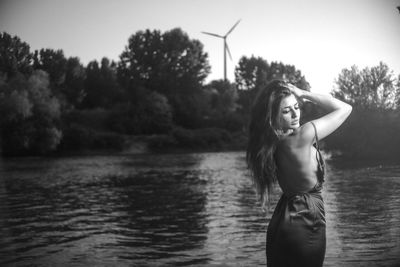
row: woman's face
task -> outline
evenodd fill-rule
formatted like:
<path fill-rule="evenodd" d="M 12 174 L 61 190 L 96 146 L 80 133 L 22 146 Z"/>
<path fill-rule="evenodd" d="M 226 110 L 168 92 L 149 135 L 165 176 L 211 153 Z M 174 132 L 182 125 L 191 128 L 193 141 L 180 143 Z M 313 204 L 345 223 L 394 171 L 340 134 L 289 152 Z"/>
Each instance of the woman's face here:
<path fill-rule="evenodd" d="M 300 109 L 299 104 L 297 100 L 294 95 L 290 95 L 282 99 L 279 110 L 278 115 L 278 128 L 284 131 L 285 132 L 290 129 L 294 130 L 300 126 Z"/>

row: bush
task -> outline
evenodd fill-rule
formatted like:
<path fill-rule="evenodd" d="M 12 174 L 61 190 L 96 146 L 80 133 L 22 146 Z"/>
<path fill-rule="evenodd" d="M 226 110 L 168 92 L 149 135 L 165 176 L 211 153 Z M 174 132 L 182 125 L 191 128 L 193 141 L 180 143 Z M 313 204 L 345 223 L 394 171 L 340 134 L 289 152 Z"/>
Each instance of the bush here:
<path fill-rule="evenodd" d="M 178 127 L 173 129 L 169 135 L 155 136 L 149 140 L 149 148 L 154 151 L 159 151 L 171 149 L 208 150 L 218 150 L 228 146 L 232 143 L 232 138 L 231 134 L 227 131 L 223 129 L 217 128 L 208 128 L 198 129 L 194 130 Z"/>
<path fill-rule="evenodd" d="M 158 152 L 165 151 L 176 148 L 177 146 L 177 142 L 175 138 L 173 136 L 169 135 L 152 135 L 148 140 L 148 148 L 153 151 Z"/>
<path fill-rule="evenodd" d="M 49 79 L 48 74 L 43 71 L 35 71 L 28 78 L 20 74 L 15 76 L 11 79 L 5 81 L 4 77 L 0 77 L 0 122 L 2 145 L 2 153 L 5 155 L 41 155 L 49 153 L 55 150 L 61 140 L 62 134 L 58 127 L 60 116 L 60 104 L 58 99 L 53 96 L 49 86 Z"/>
<path fill-rule="evenodd" d="M 232 113 L 227 113 L 223 115 L 216 114 L 212 116 L 210 116 L 202 120 L 202 123 L 201 123 L 204 128 L 221 128 L 227 130 L 231 132 L 242 131 L 242 130 L 247 128 L 247 122 L 248 120 L 245 115 L 237 113 L 238 112 L 230 112 Z"/>
<path fill-rule="evenodd" d="M 92 129 L 76 124 L 72 124 L 71 126 L 64 130 L 64 136 L 61 142 L 59 150 L 63 151 L 82 150 L 120 150 L 124 148 L 126 140 L 124 136 L 116 133 L 108 132 L 98 132 Z"/>
<path fill-rule="evenodd" d="M 166 97 L 161 94 L 154 92 L 145 91 L 143 99 L 136 104 L 128 103 L 121 104 L 115 107 L 109 116 L 108 123 L 110 129 L 119 133 L 137 135 L 164 134 L 169 132 L 172 127 L 172 117 L 171 108 Z"/>
<path fill-rule="evenodd" d="M 94 139 L 92 142 L 91 147 L 93 149 L 110 149 L 114 150 L 114 149 L 118 150 L 122 150 L 125 146 L 126 140 L 124 136 L 116 133 L 108 132 L 100 132 L 95 134 Z"/>
<path fill-rule="evenodd" d="M 333 150 L 338 150 L 342 152 L 343 156 L 358 158 L 382 159 L 383 158 L 395 158 L 400 156 L 400 138 L 398 134 L 400 130 L 399 119 L 400 121 L 400 115 L 398 112 L 388 111 L 366 110 L 362 110 L 354 109 L 349 118 L 339 129 L 326 139 L 325 143 L 328 149 Z"/>
<path fill-rule="evenodd" d="M 107 129 L 107 122 L 111 112 L 102 108 L 97 108 L 95 109 L 77 110 L 73 110 L 73 111 L 69 113 L 63 118 L 66 123 L 73 123 L 81 125 L 85 125 L 88 128 L 97 129 L 95 130 L 104 131 Z"/>

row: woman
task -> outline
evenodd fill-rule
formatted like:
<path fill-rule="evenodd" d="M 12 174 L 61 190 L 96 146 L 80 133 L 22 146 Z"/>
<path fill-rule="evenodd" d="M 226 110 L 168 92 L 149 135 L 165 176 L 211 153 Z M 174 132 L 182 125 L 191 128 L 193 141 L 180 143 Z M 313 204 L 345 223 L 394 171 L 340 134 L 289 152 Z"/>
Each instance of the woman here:
<path fill-rule="evenodd" d="M 284 81 L 274 80 L 258 93 L 253 106 L 249 130 L 249 139 L 247 151 L 247 161 L 257 193 L 264 208 L 267 202 L 273 183 L 277 181 L 283 193 L 275 209 L 267 230 L 267 266 L 322 266 L 325 254 L 326 240 L 324 203 L 321 195 L 322 185 L 324 181 L 324 162 L 318 147 L 318 141 L 326 137 L 334 131 L 344 122 L 351 112 L 351 106 L 328 95 L 322 95 L 302 90 Z M 322 108 L 327 114 L 312 121 L 300 125 L 300 103 L 310 101 Z"/>

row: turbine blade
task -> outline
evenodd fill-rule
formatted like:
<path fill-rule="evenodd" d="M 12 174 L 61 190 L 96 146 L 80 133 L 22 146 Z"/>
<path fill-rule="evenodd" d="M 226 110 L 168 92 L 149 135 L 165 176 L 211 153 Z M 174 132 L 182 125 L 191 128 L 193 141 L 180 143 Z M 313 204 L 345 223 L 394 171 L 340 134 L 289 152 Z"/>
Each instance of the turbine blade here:
<path fill-rule="evenodd" d="M 215 37 L 224 38 L 223 36 L 217 34 L 206 32 L 201 32 L 204 34 L 210 35 Z"/>
<path fill-rule="evenodd" d="M 226 49 L 231 60 L 232 62 L 232 58 L 228 44 L 225 42 L 225 49 Z"/>
<path fill-rule="evenodd" d="M 240 18 L 233 26 L 226 34 L 225 37 L 228 36 L 239 23 L 241 20 Z"/>

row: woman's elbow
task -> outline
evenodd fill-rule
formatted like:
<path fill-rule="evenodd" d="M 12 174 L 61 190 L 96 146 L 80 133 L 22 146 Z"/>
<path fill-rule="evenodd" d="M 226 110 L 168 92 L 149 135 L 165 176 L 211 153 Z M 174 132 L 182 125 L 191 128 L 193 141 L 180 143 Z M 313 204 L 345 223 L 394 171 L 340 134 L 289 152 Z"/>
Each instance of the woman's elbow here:
<path fill-rule="evenodd" d="M 351 113 L 353 108 L 350 104 L 346 103 L 347 108 L 349 113 Z"/>
<path fill-rule="evenodd" d="M 347 103 L 345 103 L 344 106 L 344 108 L 343 108 L 345 112 L 346 116 L 346 117 L 350 115 L 352 111 L 352 109 L 353 109 L 351 105 Z"/>

